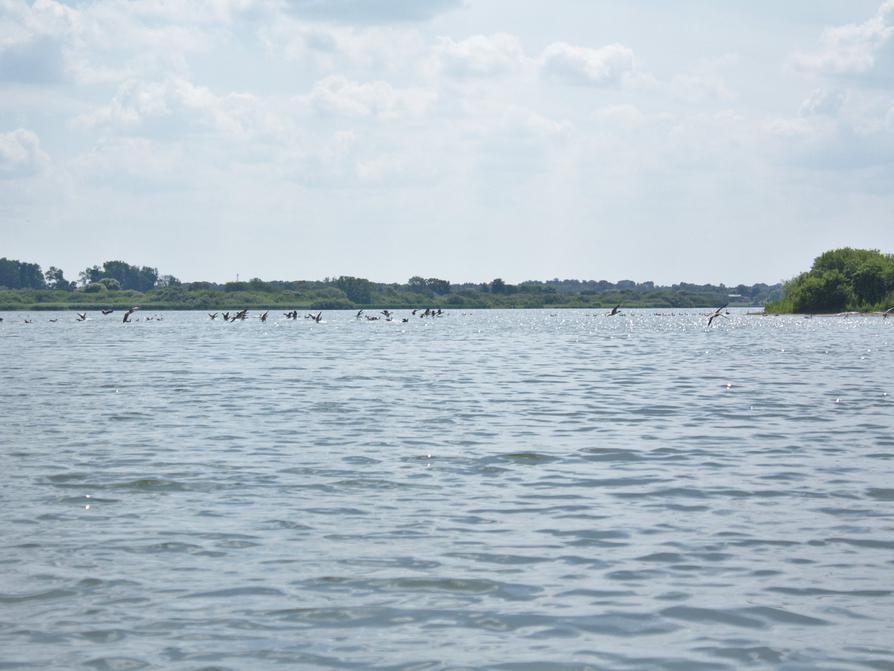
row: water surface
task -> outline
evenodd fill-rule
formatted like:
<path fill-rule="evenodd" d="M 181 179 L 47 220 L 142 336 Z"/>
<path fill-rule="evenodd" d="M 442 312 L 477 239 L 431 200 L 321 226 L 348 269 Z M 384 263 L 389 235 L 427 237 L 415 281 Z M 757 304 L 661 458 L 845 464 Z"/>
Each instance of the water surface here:
<path fill-rule="evenodd" d="M 346 312 L 325 312 L 323 321 L 211 322 L 204 313 L 162 313 L 163 320 L 121 324 L 120 313 L 76 323 L 74 313 L 4 313 L 0 329 L 0 668 L 21 669 L 611 669 L 894 669 L 894 352 L 894 320 L 747 316 L 739 311 L 709 330 L 701 310 L 659 316 L 645 309 L 607 318 L 595 311 L 454 311 L 443 318 L 371 323 Z"/>

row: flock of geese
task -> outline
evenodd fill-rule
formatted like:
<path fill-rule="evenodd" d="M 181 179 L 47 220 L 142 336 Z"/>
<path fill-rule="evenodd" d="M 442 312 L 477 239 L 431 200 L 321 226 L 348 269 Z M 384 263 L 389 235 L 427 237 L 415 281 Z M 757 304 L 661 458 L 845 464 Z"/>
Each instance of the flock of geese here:
<path fill-rule="evenodd" d="M 221 312 L 207 313 L 210 320 L 216 320 L 219 315 L 224 322 L 246 321 L 249 313 L 248 309 L 244 309 L 237 312 Z M 354 317 L 358 320 L 377 321 L 383 319 L 387 322 L 392 322 L 395 318 L 395 313 L 387 309 L 378 312 L 382 316 L 366 314 L 366 309 L 360 309 Z M 438 318 L 447 315 L 441 308 L 433 309 L 428 307 L 424 311 L 418 307 L 410 313 L 411 317 L 428 318 Z M 728 303 L 707 314 L 707 327 L 711 326 L 716 319 L 729 319 Z M 315 313 L 306 313 L 303 318 L 317 323 L 322 321 L 322 310 Z M 131 323 L 131 316 L 141 308 L 135 306 L 124 312 L 122 322 Z M 620 303 L 601 316 L 612 317 L 622 314 Z M 282 314 L 286 320 L 297 320 L 299 313 L 297 309 Z M 76 322 L 82 322 L 87 321 L 87 312 L 77 312 Z M 887 319 L 890 315 L 894 314 L 894 306 L 881 313 L 883 319 Z M 144 321 L 163 321 L 162 315 L 144 317 Z M 266 322 L 270 311 L 268 310 L 257 316 L 261 322 Z M 102 316 L 111 315 L 116 310 L 110 309 L 101 309 Z M 399 317 L 402 323 L 410 322 L 410 317 Z M 25 324 L 32 324 L 34 319 L 23 319 Z M 52 323 L 59 322 L 58 317 L 47 320 Z M 5 320 L 0 316 L 0 322 Z"/>

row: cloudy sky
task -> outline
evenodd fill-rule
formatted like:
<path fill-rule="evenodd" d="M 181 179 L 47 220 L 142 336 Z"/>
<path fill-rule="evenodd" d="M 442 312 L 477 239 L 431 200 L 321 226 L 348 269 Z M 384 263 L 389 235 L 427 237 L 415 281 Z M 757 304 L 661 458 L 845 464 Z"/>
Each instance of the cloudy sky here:
<path fill-rule="evenodd" d="M 415 274 L 465 281 L 566 278 L 745 283 L 790 278 L 826 248 L 849 245 L 894 250 L 894 0 L 683 1 L 505 0 L 0 0 L 0 255 L 62 267 L 71 278 L 86 266 L 116 258 L 188 279 L 312 279 L 347 274 L 400 282 Z"/>

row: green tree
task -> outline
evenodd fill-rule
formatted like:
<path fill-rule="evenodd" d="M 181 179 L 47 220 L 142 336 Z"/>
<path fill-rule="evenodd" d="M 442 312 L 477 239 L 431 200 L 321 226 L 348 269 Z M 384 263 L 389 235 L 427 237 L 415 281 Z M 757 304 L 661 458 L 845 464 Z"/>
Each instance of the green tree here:
<path fill-rule="evenodd" d="M 158 281 L 158 273 L 157 269 L 144 266 L 138 267 L 119 260 L 105 261 L 102 268 L 95 266 L 88 268 L 78 275 L 82 285 L 93 283 L 105 278 L 114 279 L 120 284 L 121 288 L 143 292 L 153 289 Z"/>
<path fill-rule="evenodd" d="M 790 290 L 793 308 L 797 312 L 815 313 L 830 312 L 839 312 L 845 310 L 852 299 L 853 295 L 846 277 L 841 271 L 834 269 L 818 273 L 812 272 L 803 274 L 795 280 Z"/>
<path fill-rule="evenodd" d="M 428 278 L 425 282 L 425 286 L 430 290 L 436 294 L 442 295 L 450 293 L 450 281 L 434 278 Z"/>
<path fill-rule="evenodd" d="M 43 274 L 48 287 L 53 290 L 70 291 L 74 289 L 74 283 L 68 281 L 64 276 L 63 270 L 55 267 L 56 266 L 52 266 Z"/>
<path fill-rule="evenodd" d="M 181 281 L 176 277 L 172 275 L 162 275 L 158 277 L 156 282 L 156 286 L 161 288 L 174 287 L 178 287 L 182 285 Z"/>
<path fill-rule="evenodd" d="M 423 292 L 427 289 L 426 281 L 423 277 L 419 276 L 412 276 L 408 281 L 407 285 L 411 291 L 419 292 Z"/>
<path fill-rule="evenodd" d="M 46 287 L 44 275 L 39 265 L 15 260 L 8 259 L 4 258 L 0 258 L 0 286 L 6 287 L 12 289 L 42 289 Z"/>
<path fill-rule="evenodd" d="M 341 276 L 335 280 L 336 287 L 342 291 L 352 303 L 362 305 L 371 303 L 372 289 L 372 283 L 367 279 L 349 276 Z"/>
<path fill-rule="evenodd" d="M 95 284 L 104 286 L 107 290 L 112 291 L 116 291 L 122 288 L 120 283 L 117 279 L 106 277 L 97 281 Z"/>
<path fill-rule="evenodd" d="M 883 261 L 878 258 L 865 259 L 853 272 L 851 281 L 854 293 L 861 303 L 873 305 L 882 301 L 889 288 L 890 275 Z"/>

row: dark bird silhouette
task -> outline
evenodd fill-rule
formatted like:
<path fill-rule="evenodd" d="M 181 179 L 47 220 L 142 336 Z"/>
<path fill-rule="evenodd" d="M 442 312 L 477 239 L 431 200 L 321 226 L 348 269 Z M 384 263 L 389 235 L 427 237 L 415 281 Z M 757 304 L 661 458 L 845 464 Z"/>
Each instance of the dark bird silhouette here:
<path fill-rule="evenodd" d="M 208 313 L 208 315 L 211 320 L 215 320 L 218 315 L 218 313 Z"/>
<path fill-rule="evenodd" d="M 358 319 L 360 319 L 364 311 L 364 309 L 360 309 L 356 314 L 355 318 Z"/>
<path fill-rule="evenodd" d="M 893 313 L 894 311 L 894 307 L 887 309 L 883 314 L 883 319 L 887 319 L 889 315 Z"/>
<path fill-rule="evenodd" d="M 48 321 L 51 323 L 55 323 L 59 320 L 57 319 L 49 319 Z M 2 321 L 1 319 L 0 321 Z"/>
<path fill-rule="evenodd" d="M 88 318 L 87 317 L 86 313 L 77 313 L 78 317 L 77 316 L 77 321 L 84 321 Z"/>
<path fill-rule="evenodd" d="M 387 310 L 382 310 L 381 313 L 383 315 L 387 318 L 385 319 L 390 319 L 392 314 L 389 310 L 385 309 Z"/>
<path fill-rule="evenodd" d="M 267 311 L 262 314 L 259 317 L 262 322 L 266 322 L 266 321 L 269 311 Z"/>
<path fill-rule="evenodd" d="M 322 317 L 322 313 L 321 311 L 314 315 L 310 314 L 310 318 L 317 323 L 320 323 Z"/>
<path fill-rule="evenodd" d="M 418 310 L 419 309 L 413 309 L 411 314 L 413 315 L 411 316 L 415 316 Z"/>
<path fill-rule="evenodd" d="M 104 316 L 106 316 L 114 312 L 115 311 L 111 309 L 105 310 L 106 309 L 102 310 L 101 311 Z"/>
<path fill-rule="evenodd" d="M 726 308 L 728 304 L 726 304 L 716 309 L 714 313 L 709 316 L 708 323 L 707 325 L 710 327 L 712 323 L 716 318 L 721 317 L 727 318 L 722 313 L 725 308 Z"/>
<path fill-rule="evenodd" d="M 409 318 L 402 318 L 402 323 L 406 323 L 409 322 Z"/>
<path fill-rule="evenodd" d="M 130 315 L 134 313 L 135 311 L 139 310 L 139 306 L 135 306 L 126 311 L 123 318 L 123 323 L 127 323 L 130 322 Z"/>
<path fill-rule="evenodd" d="M 229 312 L 224 312 L 222 315 L 224 321 L 229 321 Z"/>
<path fill-rule="evenodd" d="M 24 323 L 26 324 L 30 324 L 33 323 L 33 320 L 24 319 Z"/>
<path fill-rule="evenodd" d="M 612 310 L 605 316 L 614 316 L 620 313 L 620 305 L 622 304 L 619 304 L 612 308 Z"/>

